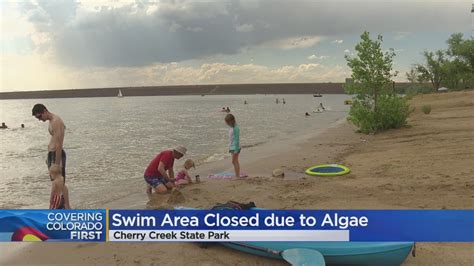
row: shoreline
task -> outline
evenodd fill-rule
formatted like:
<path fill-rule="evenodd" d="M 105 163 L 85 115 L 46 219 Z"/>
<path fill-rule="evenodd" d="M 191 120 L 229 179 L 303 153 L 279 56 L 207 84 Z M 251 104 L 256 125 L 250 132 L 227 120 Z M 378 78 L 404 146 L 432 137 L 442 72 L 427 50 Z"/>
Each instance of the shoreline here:
<path fill-rule="evenodd" d="M 276 146 L 281 152 L 271 153 L 272 147 L 260 151 L 267 156 L 241 164 L 253 177 L 240 180 L 210 180 L 185 187 L 180 190 L 186 200 L 175 204 L 203 208 L 208 208 L 219 202 L 234 200 L 243 202 L 254 201 L 258 207 L 278 209 L 465 209 L 472 208 L 474 181 L 474 166 L 468 162 L 474 161 L 473 123 L 474 91 L 442 94 L 418 95 L 410 103 L 416 109 L 410 116 L 408 127 L 384 132 L 374 135 L 365 135 L 354 132 L 354 127 L 346 122 L 319 132 L 300 136 L 298 144 L 293 138 L 287 145 Z M 219 265 L 225 264 L 246 265 L 284 265 L 283 262 L 234 251 L 218 245 L 203 249 L 194 244 L 186 243 L 1 243 L 0 247 L 9 255 L 0 257 L 0 264 L 13 265 L 45 263 L 64 265 L 76 260 L 77 264 L 118 265 L 174 265 L 178 264 Z M 409 257 L 403 265 L 474 265 L 474 243 L 417 243 L 417 257 Z M 303 170 L 310 166 L 325 163 L 341 163 L 352 169 L 350 174 L 337 177 L 311 177 L 304 175 Z M 148 208 L 155 209 L 170 207 L 169 195 L 153 197 L 148 201 L 143 189 L 137 195 L 136 201 L 142 209 L 147 203 Z M 132 199 L 128 197 L 106 205 L 110 208 L 118 207 L 122 208 Z M 282 168 L 289 175 L 284 178 L 271 177 L 271 171 L 275 168 Z M 426 115 L 421 112 L 420 107 L 427 104 L 432 106 L 432 112 Z M 222 161 L 230 167 L 230 162 Z"/>
<path fill-rule="evenodd" d="M 296 132 L 288 136 L 273 138 L 262 144 L 243 149 L 244 153 L 239 159 L 241 164 L 242 171 L 250 175 L 247 179 L 257 178 L 271 178 L 273 168 L 270 166 L 262 168 L 262 162 L 269 160 L 273 157 L 285 152 L 294 152 L 297 147 L 305 146 L 307 142 L 315 139 L 329 130 L 335 130 L 340 127 L 344 127 L 346 123 L 346 117 L 334 121 L 327 128 L 317 129 L 312 129 Z M 224 158 L 216 161 L 207 162 L 197 165 L 198 173 L 201 178 L 201 183 L 183 187 L 182 190 L 190 189 L 195 186 L 199 186 L 204 185 L 209 182 L 234 182 L 245 181 L 246 179 L 240 180 L 217 180 L 209 179 L 208 175 L 224 171 L 233 171 L 233 167 L 229 160 L 228 155 Z M 118 199 L 113 199 L 106 202 L 102 202 L 103 208 L 115 208 L 140 209 L 146 207 L 146 202 L 149 200 L 141 187 L 144 183 L 140 180 L 132 183 L 137 183 L 140 188 L 135 187 L 136 191 L 127 195 L 123 196 Z M 300 171 L 296 172 L 289 169 L 285 173 L 286 179 L 296 178 L 305 171 Z M 170 196 L 166 195 L 157 197 L 161 198 Z M 205 207 L 203 206 L 191 206 L 194 207 Z M 195 175 L 195 170 L 191 175 Z M 174 163 L 179 163 L 179 160 Z"/>
<path fill-rule="evenodd" d="M 47 264 L 65 264 L 72 265 L 69 261 L 82 261 L 79 265 L 90 264 L 104 265 L 109 264 L 127 265 L 131 264 L 148 265 L 155 263 L 173 265 L 176 261 L 164 263 L 153 256 L 158 244 L 161 255 L 183 259 L 177 263 L 184 264 L 195 263 L 202 264 L 217 265 L 225 263 L 259 265 L 286 265 L 285 262 L 234 251 L 219 245 L 213 246 L 208 249 L 202 249 L 197 244 L 188 243 L 50 243 L 43 245 L 37 243 L 0 243 L 0 246 L 8 256 L 0 256 L 0 264 L 17 265 L 28 263 L 33 265 L 37 261 L 47 262 Z M 315 140 L 323 141 L 337 132 L 341 133 L 345 136 L 354 134 L 352 128 L 344 118 L 336 121 L 329 127 L 313 132 L 306 132 L 281 138 L 275 138 L 274 141 L 283 145 L 273 146 L 271 141 L 262 145 L 253 147 L 248 151 L 253 154 L 247 157 L 242 164 L 249 173 L 260 172 L 266 175 L 239 180 L 213 180 L 206 177 L 201 179 L 201 183 L 188 186 L 181 189 L 187 201 L 176 205 L 183 205 L 202 208 L 210 207 L 215 203 L 229 200 L 246 201 L 255 201 L 258 207 L 277 208 L 285 208 L 269 204 L 260 204 L 255 198 L 254 189 L 248 189 L 246 195 L 236 195 L 230 196 L 227 192 L 219 195 L 222 199 L 213 200 L 206 197 L 201 198 L 189 196 L 206 188 L 214 191 L 223 186 L 233 188 L 239 185 L 244 185 L 249 188 L 257 186 L 259 191 L 262 187 L 259 183 L 268 181 L 275 184 L 282 181 L 288 183 L 307 179 L 294 179 L 290 176 L 284 179 L 271 177 L 272 164 L 266 164 L 263 168 L 258 166 L 264 161 L 271 162 L 275 157 L 282 156 L 278 152 L 287 152 L 298 153 L 298 149 Z M 133 193 L 105 202 L 103 208 L 141 209 L 148 208 L 163 208 L 172 207 L 165 202 L 170 198 L 170 193 L 163 195 L 157 195 L 149 199 L 145 193 L 144 187 Z M 212 173 L 219 169 L 231 169 L 232 165 L 225 159 L 200 165 L 200 171 L 207 173 Z M 269 152 L 272 149 L 273 153 L 264 158 L 258 156 Z M 296 170 L 288 166 L 285 171 L 287 173 Z M 181 252 L 185 248 L 188 255 L 183 258 Z M 59 255 L 52 261 L 50 255 L 54 253 Z M 105 257 L 101 255 L 114 253 L 114 257 Z M 138 186 L 143 183 L 141 179 L 136 182 Z M 334 158 L 339 155 L 334 152 Z M 123 255 L 130 252 L 134 254 Z M 214 202 L 210 205 L 206 202 Z M 25 252 L 29 256 L 24 256 Z"/>

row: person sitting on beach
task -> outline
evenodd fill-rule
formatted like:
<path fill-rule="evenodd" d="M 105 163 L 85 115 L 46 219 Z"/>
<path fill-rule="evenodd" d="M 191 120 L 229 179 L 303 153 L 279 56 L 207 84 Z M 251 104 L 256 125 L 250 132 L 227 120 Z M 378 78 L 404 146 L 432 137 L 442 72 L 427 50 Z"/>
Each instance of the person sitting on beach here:
<path fill-rule="evenodd" d="M 193 160 L 191 159 L 189 159 L 184 162 L 183 167 L 176 175 L 175 185 L 185 185 L 193 183 L 188 171 L 192 168 L 195 168 L 195 165 Z"/>
<path fill-rule="evenodd" d="M 8 128 L 6 124 L 4 123 L 6 122 L 2 122 L 2 124 L 0 128 L 1 129 L 7 129 Z"/>
<path fill-rule="evenodd" d="M 239 155 L 241 150 L 240 143 L 240 127 L 237 125 L 235 117 L 231 114 L 228 114 L 225 118 L 225 120 L 226 124 L 230 127 L 229 132 L 230 143 L 229 150 L 232 156 L 232 163 L 234 167 L 235 173 L 235 177 L 240 178 L 240 170 Z"/>
<path fill-rule="evenodd" d="M 173 168 L 174 164 L 174 160 L 182 158 L 185 154 L 187 150 L 184 146 L 180 146 L 170 150 L 166 150 L 161 152 L 151 161 L 146 169 L 144 174 L 144 178 L 147 184 L 146 192 L 151 193 L 153 188 L 156 193 L 162 193 L 167 192 L 168 189 L 172 189 L 174 186 L 174 182 L 173 184 L 175 178 Z"/>

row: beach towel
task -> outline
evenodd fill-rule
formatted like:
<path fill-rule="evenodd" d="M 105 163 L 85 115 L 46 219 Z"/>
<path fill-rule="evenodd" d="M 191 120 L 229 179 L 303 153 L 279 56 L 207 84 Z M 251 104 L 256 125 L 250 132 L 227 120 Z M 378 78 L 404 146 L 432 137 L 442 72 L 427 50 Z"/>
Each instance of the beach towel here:
<path fill-rule="evenodd" d="M 236 174 L 232 172 L 219 172 L 221 173 L 213 174 L 209 175 L 208 178 L 215 179 L 230 179 Z M 243 178 L 247 177 L 249 176 L 245 173 L 240 173 L 240 177 Z"/>

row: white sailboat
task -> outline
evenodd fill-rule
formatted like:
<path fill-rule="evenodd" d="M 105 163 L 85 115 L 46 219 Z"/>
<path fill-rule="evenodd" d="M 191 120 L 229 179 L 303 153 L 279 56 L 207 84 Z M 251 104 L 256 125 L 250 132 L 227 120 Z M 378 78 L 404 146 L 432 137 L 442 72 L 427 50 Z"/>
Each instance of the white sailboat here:
<path fill-rule="evenodd" d="M 119 88 L 119 91 L 117 97 L 121 98 L 122 96 L 123 98 L 122 92 Z"/>

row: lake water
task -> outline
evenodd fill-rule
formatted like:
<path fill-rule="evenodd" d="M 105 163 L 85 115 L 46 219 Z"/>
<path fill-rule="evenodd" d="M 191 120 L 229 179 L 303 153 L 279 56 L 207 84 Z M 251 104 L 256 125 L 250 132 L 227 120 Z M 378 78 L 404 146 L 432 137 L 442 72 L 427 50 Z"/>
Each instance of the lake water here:
<path fill-rule="evenodd" d="M 144 169 L 152 158 L 161 150 L 181 144 L 188 148 L 187 158 L 192 158 L 200 164 L 228 158 L 228 129 L 224 122 L 225 113 L 219 112 L 222 107 L 230 107 L 241 128 L 241 143 L 244 149 L 268 143 L 278 144 L 279 139 L 326 128 L 347 115 L 348 107 L 342 103 L 350 97 L 346 95 L 325 95 L 321 98 L 315 98 L 310 95 L 227 95 L 225 96 L 167 96 L 145 97 L 102 98 L 47 99 L 33 100 L 2 100 L 0 110 L 0 122 L 5 122 L 11 129 L 0 130 L 0 169 L 1 173 L 0 186 L 0 208 L 19 208 L 40 207 L 47 208 L 49 199 L 50 183 L 45 163 L 49 134 L 47 130 L 48 124 L 36 120 L 31 114 L 32 106 L 36 103 L 44 103 L 50 111 L 62 117 L 67 127 L 64 145 L 67 155 L 67 181 L 73 206 L 90 206 L 86 204 L 77 204 L 77 201 L 88 201 L 111 196 L 117 192 L 126 193 L 128 184 L 132 185 L 142 181 Z M 321 101 L 330 111 L 322 113 L 311 113 Z M 275 104 L 275 98 L 285 98 L 286 104 Z M 20 129 L 21 123 L 25 124 L 25 129 Z M 311 116 L 305 117 L 305 112 L 309 112 Z M 102 193 L 109 188 L 111 193 Z M 175 166 L 180 166 L 181 162 L 177 162 Z M 249 103 L 244 105 L 244 99 Z"/>

